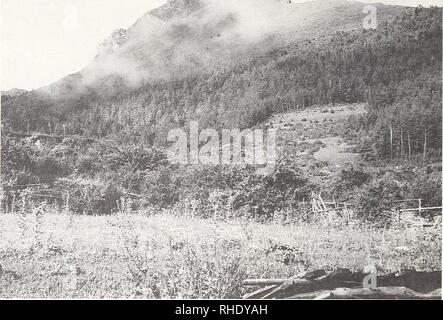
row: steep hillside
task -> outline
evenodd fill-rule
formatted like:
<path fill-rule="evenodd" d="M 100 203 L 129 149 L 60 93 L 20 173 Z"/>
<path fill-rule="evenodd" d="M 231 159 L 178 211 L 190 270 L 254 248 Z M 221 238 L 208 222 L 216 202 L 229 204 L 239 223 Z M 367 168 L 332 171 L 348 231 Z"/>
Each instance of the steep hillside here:
<path fill-rule="evenodd" d="M 47 87 L 10 99 L 3 99 L 2 122 L 13 131 L 61 132 L 63 125 L 68 133 L 125 138 L 131 137 L 137 141 L 164 143 L 164 131 L 171 126 L 182 125 L 192 118 L 198 118 L 205 126 L 249 126 L 262 120 L 280 108 L 291 106 L 301 107 L 316 103 L 331 102 L 354 102 L 364 99 L 361 91 L 357 97 L 349 97 L 337 92 L 327 93 L 336 83 L 341 83 L 335 91 L 355 86 L 347 77 L 355 70 L 342 70 L 353 62 L 342 63 L 347 56 L 337 53 L 351 50 L 351 44 L 357 45 L 357 51 L 366 50 L 367 41 L 374 41 L 379 37 L 385 37 L 384 32 L 362 31 L 363 4 L 344 1 L 316 1 L 299 4 L 281 0 L 265 1 L 224 1 L 222 7 L 212 0 L 170 0 L 167 4 L 144 15 L 130 28 L 117 30 L 101 45 L 97 56 L 91 64 L 77 74 L 71 75 Z M 400 7 L 378 5 L 378 22 L 392 21 L 396 15 L 414 10 Z M 320 80 L 317 73 L 324 67 L 328 67 L 328 79 Z M 320 96 L 313 87 L 322 86 Z M 366 70 L 368 77 L 374 70 Z M 136 132 L 125 132 L 130 127 Z M 383 42 L 379 50 L 385 50 Z"/>
<path fill-rule="evenodd" d="M 41 90 L 2 100 L 2 162 L 2 177 L 5 185 L 13 186 L 44 183 L 59 198 L 69 189 L 75 212 L 94 213 L 109 213 L 115 210 L 116 201 L 123 195 L 134 194 L 142 199 L 141 206 L 190 206 L 206 217 L 214 213 L 214 201 L 221 203 L 233 212 L 267 218 L 282 209 L 302 213 L 309 209 L 304 201 L 316 192 L 324 192 L 353 204 L 359 216 L 372 219 L 391 209 L 396 200 L 422 198 L 425 205 L 435 206 L 441 205 L 442 87 L 442 9 L 380 7 L 379 12 L 398 11 L 398 16 L 381 22 L 376 30 L 357 29 L 342 31 L 335 27 L 325 31 L 333 19 L 322 8 L 340 7 L 359 13 L 363 5 L 344 2 L 328 2 L 311 15 L 324 20 L 319 28 L 310 27 L 309 38 L 297 37 L 300 33 L 271 30 L 273 35 L 234 45 L 241 35 L 227 32 L 240 18 L 229 18 L 222 32 L 213 28 L 215 38 L 200 32 L 179 34 L 186 30 L 202 30 L 206 7 L 193 6 L 191 2 L 170 2 L 167 6 L 144 17 L 128 30 L 119 30 L 106 43 L 92 64 L 81 72 Z M 190 120 L 198 120 L 200 128 L 243 128 L 266 125 L 268 119 L 287 119 L 308 112 L 301 126 L 290 132 L 282 131 L 281 150 L 288 152 L 280 157 L 276 170 L 269 176 L 256 176 L 257 168 L 191 167 L 178 169 L 166 161 L 162 152 L 150 145 L 165 146 L 169 129 L 188 126 Z M 120 67 L 125 58 L 134 61 L 137 70 L 164 70 L 160 77 L 141 77 L 128 66 L 129 80 L 119 69 L 107 74 L 106 60 Z M 220 64 L 200 59 L 193 65 L 185 54 L 201 48 L 194 44 L 214 41 L 207 56 Z M 48 133 L 58 135 L 54 144 L 46 134 L 47 143 L 36 145 L 32 139 L 19 139 L 9 131 Z M 337 122 L 327 120 L 341 115 L 334 104 L 365 104 L 365 113 L 359 109 Z M 150 28 L 156 25 L 167 33 L 152 33 L 160 42 L 141 36 L 144 23 Z M 320 110 L 333 110 L 335 114 L 326 118 L 308 106 L 321 106 Z M 150 60 L 158 48 L 167 58 Z M 312 8 L 318 3 L 299 4 L 300 8 Z M 185 27 L 176 22 L 193 21 Z M 338 13 L 333 23 L 341 23 Z M 9 193 L 6 203 L 14 197 Z M 74 135 L 91 138 L 82 140 Z M 313 36 L 319 30 L 322 35 Z"/>
<path fill-rule="evenodd" d="M 15 96 L 23 94 L 27 92 L 27 91 L 23 89 L 14 88 L 9 90 L 3 91 L 1 91 L 1 96 L 6 96 L 10 97 L 11 96 Z"/>

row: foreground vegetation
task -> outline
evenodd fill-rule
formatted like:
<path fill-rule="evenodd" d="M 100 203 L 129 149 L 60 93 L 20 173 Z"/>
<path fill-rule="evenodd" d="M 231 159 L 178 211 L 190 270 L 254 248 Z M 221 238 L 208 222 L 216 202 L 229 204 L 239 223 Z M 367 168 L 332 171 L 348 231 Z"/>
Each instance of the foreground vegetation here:
<path fill-rule="evenodd" d="M 240 219 L 236 219 L 226 222 L 214 219 L 193 218 L 191 214 L 168 212 L 157 214 L 124 210 L 111 217 L 83 216 L 55 213 L 49 208 L 34 208 L 32 215 L 0 215 L 0 263 L 3 268 L 3 274 L 0 278 L 0 298 L 228 298 L 238 298 L 247 292 L 241 281 L 248 278 L 280 278 L 289 277 L 307 270 L 346 268 L 360 270 L 370 263 L 376 263 L 381 274 L 399 271 L 405 269 L 428 270 L 439 270 L 441 266 L 441 226 L 419 230 L 400 225 L 377 229 L 357 224 L 334 226 L 317 223 L 302 223 L 283 225 L 278 221 L 262 224 Z"/>

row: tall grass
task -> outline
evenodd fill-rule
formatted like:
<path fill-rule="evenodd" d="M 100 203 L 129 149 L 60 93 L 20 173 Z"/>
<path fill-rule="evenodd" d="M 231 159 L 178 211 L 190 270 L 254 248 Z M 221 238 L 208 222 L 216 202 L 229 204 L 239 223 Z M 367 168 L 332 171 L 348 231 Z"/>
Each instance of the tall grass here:
<path fill-rule="evenodd" d="M 164 211 L 160 213 L 131 211 L 130 201 L 121 204 L 119 212 L 112 216 L 79 216 L 56 212 L 43 204 L 37 208 L 28 202 L 26 211 L 35 213 L 23 215 L 21 213 L 0 215 L 0 226 L 3 231 L 0 246 L 0 263 L 4 269 L 16 272 L 20 277 L 19 281 L 9 277 L 0 277 L 0 297 L 107 298 L 239 298 L 248 291 L 241 283 L 245 278 L 284 278 L 307 270 L 346 268 L 358 270 L 374 262 L 382 273 L 395 272 L 403 269 L 436 270 L 441 269 L 441 224 L 431 228 L 416 229 L 401 225 L 379 228 L 358 224 L 338 224 L 328 225 L 315 222 L 281 222 L 281 216 L 268 223 L 259 223 L 244 219 L 202 219 L 183 212 Z"/>

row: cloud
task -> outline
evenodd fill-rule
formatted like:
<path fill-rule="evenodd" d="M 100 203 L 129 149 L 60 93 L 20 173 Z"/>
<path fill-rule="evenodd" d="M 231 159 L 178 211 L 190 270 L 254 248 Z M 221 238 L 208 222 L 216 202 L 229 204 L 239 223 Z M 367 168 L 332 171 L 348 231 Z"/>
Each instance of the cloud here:
<path fill-rule="evenodd" d="M 78 10 L 76 6 L 70 5 L 66 5 L 64 9 L 64 17 L 62 21 L 62 25 L 65 30 L 72 31 L 78 28 L 79 21 L 78 20 Z"/>
<path fill-rule="evenodd" d="M 246 40 L 256 40 L 262 38 L 263 36 L 273 32 L 282 26 L 282 19 L 285 15 L 285 11 L 289 10 L 287 1 L 271 0 L 241 0 L 243 1 L 229 0 L 220 1 L 212 0 L 204 0 L 207 4 L 211 16 L 216 19 L 223 15 L 227 15 L 231 14 L 235 19 L 235 24 L 231 30 L 235 34 L 242 37 Z"/>
<path fill-rule="evenodd" d="M 203 4 L 202 9 L 185 17 L 179 16 L 170 20 L 166 21 L 150 15 L 145 15 L 132 27 L 122 34 L 128 39 L 121 41 L 118 37 L 107 41 L 107 47 L 111 48 L 110 53 L 101 55 L 84 72 L 85 83 L 90 84 L 99 79 L 108 75 L 118 75 L 127 81 L 129 86 L 136 86 L 141 81 L 146 81 L 152 79 L 166 79 L 177 76 L 188 75 L 206 70 L 224 62 L 233 53 L 237 50 L 239 45 L 260 40 L 265 36 L 274 32 L 282 27 L 282 18 L 288 8 L 286 1 L 272 0 L 226 0 L 222 1 L 210 0 L 201 0 Z"/>

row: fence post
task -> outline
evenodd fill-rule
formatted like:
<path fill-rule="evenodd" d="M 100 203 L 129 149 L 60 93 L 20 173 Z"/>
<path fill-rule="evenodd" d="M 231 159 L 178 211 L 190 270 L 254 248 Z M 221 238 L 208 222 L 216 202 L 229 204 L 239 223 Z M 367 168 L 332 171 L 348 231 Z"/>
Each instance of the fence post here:
<path fill-rule="evenodd" d="M 69 193 L 66 194 L 65 207 L 65 213 L 68 214 L 69 212 Z"/>
<path fill-rule="evenodd" d="M 318 195 L 320 201 L 323 208 L 323 210 L 327 211 L 327 208 L 321 196 L 321 194 Z"/>
<path fill-rule="evenodd" d="M 11 210 L 10 210 L 12 214 L 15 214 L 15 210 L 16 196 L 16 191 L 13 191 L 12 201 L 11 206 Z"/>
<path fill-rule="evenodd" d="M 391 161 L 392 161 L 394 156 L 393 151 L 393 130 L 391 125 L 390 127 L 390 153 Z"/>
<path fill-rule="evenodd" d="M 404 149 L 403 136 L 403 132 L 401 129 L 400 134 L 400 145 L 401 159 L 405 158 L 404 157 Z"/>

